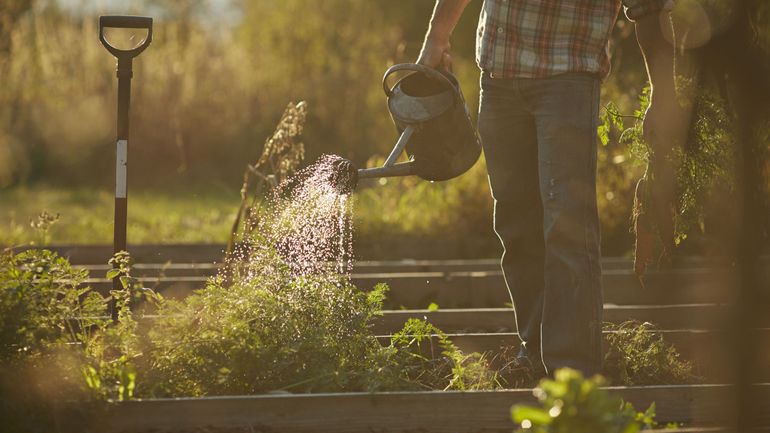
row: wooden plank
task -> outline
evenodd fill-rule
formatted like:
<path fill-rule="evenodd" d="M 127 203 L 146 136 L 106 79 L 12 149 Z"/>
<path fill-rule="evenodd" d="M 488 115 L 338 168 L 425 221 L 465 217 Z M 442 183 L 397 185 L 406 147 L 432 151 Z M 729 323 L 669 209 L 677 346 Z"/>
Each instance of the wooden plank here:
<path fill-rule="evenodd" d="M 501 307 L 511 302 L 501 271 L 483 271 L 479 272 L 452 272 L 448 273 L 434 272 L 391 274 L 354 274 L 353 283 L 365 290 L 382 281 L 390 286 L 389 305 L 393 307 L 424 308 L 433 303 L 446 308 L 469 307 L 481 308 L 488 307 Z M 619 304 L 668 304 L 729 302 L 735 286 L 736 273 L 723 269 L 689 269 L 685 270 L 652 272 L 645 277 L 643 286 L 630 270 L 606 270 L 602 276 L 605 302 Z"/>
<path fill-rule="evenodd" d="M 510 417 L 510 407 L 515 404 L 534 404 L 532 390 L 505 390 L 468 392 L 443 391 L 375 393 L 293 394 L 138 400 L 113 403 L 106 410 L 91 417 L 79 417 L 80 425 L 69 425 L 72 431 L 92 430 L 107 433 L 138 432 L 177 432 L 196 429 L 244 429 L 248 431 L 275 431 L 285 433 L 357 433 L 367 431 L 390 432 L 437 432 L 446 433 L 509 432 L 516 427 Z M 606 389 L 642 410 L 655 400 L 658 421 L 662 423 L 677 422 L 717 425 L 732 421 L 733 389 L 730 385 L 695 385 L 691 386 L 610 387 Z M 758 399 L 757 425 L 770 425 L 770 384 L 754 385 L 754 390 Z"/>
<path fill-rule="evenodd" d="M 413 260 L 408 259 L 385 261 L 357 261 L 354 266 L 355 273 L 392 273 L 415 272 L 459 272 L 482 271 L 500 271 L 500 260 L 496 258 L 488 259 L 453 260 Z M 140 272 L 137 276 L 141 275 L 155 277 L 163 274 L 187 276 L 192 275 L 201 275 L 201 271 L 205 271 L 204 275 L 212 275 L 219 267 L 219 261 L 205 262 L 196 261 L 186 262 L 169 261 L 157 263 L 137 262 L 134 269 Z M 701 258 L 689 258 L 680 260 L 677 264 L 668 269 L 687 269 L 726 268 L 730 265 Z M 621 270 L 630 271 L 633 263 L 629 259 L 618 257 L 603 257 L 601 267 L 605 270 Z M 84 267 L 90 270 L 93 277 L 102 277 L 109 267 L 106 263 L 92 263 L 80 264 L 76 266 Z M 649 272 L 653 273 L 662 269 L 651 268 Z"/>
<path fill-rule="evenodd" d="M 429 310 L 383 310 L 381 316 L 374 319 L 372 330 L 376 335 L 390 335 L 402 330 L 406 321 L 413 318 L 427 321 L 446 333 L 453 334 L 495 334 L 515 332 L 514 311 L 510 308 L 493 308 L 489 309 L 449 309 L 433 311 Z M 716 304 L 698 304 L 651 306 L 620 306 L 605 303 L 604 310 L 604 322 L 620 323 L 630 320 L 653 323 L 657 329 L 672 330 L 683 329 L 722 330 L 728 322 L 730 310 L 728 306 Z M 760 327 L 770 328 L 770 316 L 761 318 Z M 144 317 L 151 321 L 157 316 L 149 314 Z"/>
<path fill-rule="evenodd" d="M 444 308 L 486 308 L 510 305 L 510 298 L 500 271 L 481 271 L 477 272 L 418 272 L 396 273 L 357 273 L 352 275 L 352 282 L 365 291 L 382 282 L 388 284 L 390 288 L 386 303 L 387 308 L 424 308 L 433 302 Z M 725 303 L 731 301 L 736 276 L 733 272 L 723 269 L 687 269 L 672 271 L 652 272 L 646 278 L 643 287 L 630 270 L 608 270 L 603 273 L 604 302 L 616 304 L 651 305 L 697 303 Z M 169 297 L 184 297 L 192 290 L 205 286 L 206 276 L 177 277 L 145 278 L 141 279 L 145 286 L 159 290 Z M 86 282 L 99 291 L 106 292 L 111 288 L 111 281 L 104 278 L 91 278 Z"/>
<path fill-rule="evenodd" d="M 459 254 L 447 255 L 447 251 L 451 251 L 455 248 L 446 249 L 444 244 L 430 243 L 428 246 L 433 253 L 418 258 L 407 249 L 404 254 L 393 255 L 392 259 L 367 259 L 376 255 L 365 254 L 367 246 L 363 244 L 356 245 L 357 257 L 365 259 L 358 262 L 362 272 L 370 272 L 370 268 L 390 267 L 392 271 L 414 270 L 416 266 L 426 271 L 445 270 L 479 270 L 483 268 L 489 270 L 499 270 L 499 253 L 496 249 L 492 254 L 477 255 Z M 150 264 L 161 264 L 169 261 L 175 263 L 206 263 L 221 262 L 225 244 L 130 244 L 128 248 L 137 263 Z M 69 258 L 73 264 L 84 265 L 105 264 L 112 254 L 112 245 L 61 244 L 44 247 Z M 708 267 L 725 265 L 722 260 L 702 257 L 676 258 L 675 267 Z M 603 257 L 602 264 L 605 269 L 631 269 L 632 259 L 625 257 Z M 393 240 L 393 243 L 425 245 L 425 242 L 406 239 Z M 457 257 L 477 257 L 480 259 L 458 260 Z M 386 240 L 381 240 L 384 249 L 391 247 Z M 761 259 L 766 265 L 770 260 L 770 255 Z M 32 247 L 17 247 L 16 252 Z"/>
<path fill-rule="evenodd" d="M 145 264 L 134 264 L 132 267 L 132 275 L 138 278 L 190 277 L 201 277 L 201 280 L 216 275 L 222 265 L 215 263 L 169 263 L 155 264 L 156 263 Z M 79 266 L 87 269 L 89 273 L 89 278 L 104 278 L 108 270 L 113 268 L 106 264 L 97 264 L 95 265 Z"/>
<path fill-rule="evenodd" d="M 382 317 L 378 318 L 374 325 L 375 333 L 386 334 L 400 330 L 408 319 L 413 318 L 426 320 L 445 332 L 455 333 L 462 332 L 509 332 L 515 330 L 514 313 L 513 308 L 490 308 L 486 309 L 441 309 L 432 311 L 427 309 L 413 310 L 385 310 Z M 624 305 L 604 304 L 604 322 L 620 323 L 630 320 L 654 323 L 659 329 L 713 329 L 723 327 L 728 318 L 729 307 L 722 304 L 641 305 Z M 770 316 L 761 318 L 763 326 L 770 327 Z"/>

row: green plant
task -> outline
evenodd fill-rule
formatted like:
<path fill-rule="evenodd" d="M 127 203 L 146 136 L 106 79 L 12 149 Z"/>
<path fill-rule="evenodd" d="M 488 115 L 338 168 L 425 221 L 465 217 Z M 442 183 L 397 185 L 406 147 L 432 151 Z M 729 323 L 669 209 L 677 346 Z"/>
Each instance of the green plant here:
<path fill-rule="evenodd" d="M 58 399 L 87 399 L 89 395 L 81 375 L 81 367 L 87 362 L 83 348 L 89 345 L 107 324 L 105 298 L 82 285 L 87 276 L 86 271 L 72 268 L 66 260 L 47 250 L 29 250 L 17 254 L 7 250 L 0 253 L 0 395 L 13 397 L 0 399 L 0 416 L 4 421 L 3 427 L 11 431 L 33 431 L 50 420 L 50 408 Z"/>
<path fill-rule="evenodd" d="M 30 227 L 35 230 L 38 236 L 38 245 L 46 245 L 50 242 L 49 233 L 50 229 L 59 221 L 60 214 L 54 215 L 46 211 L 43 211 L 34 219 L 30 221 Z"/>
<path fill-rule="evenodd" d="M 675 347 L 665 341 L 662 334 L 658 333 L 653 324 L 646 322 L 628 321 L 618 324 L 606 324 L 604 330 L 609 332 L 606 338 L 608 349 L 605 359 L 605 372 L 616 384 L 629 386 L 659 384 L 681 384 L 697 382 L 699 379 L 693 372 L 692 362 L 681 360 Z"/>
<path fill-rule="evenodd" d="M 85 270 L 73 269 L 67 260 L 48 250 L 28 250 L 17 254 L 7 250 L 0 253 L 0 362 L 6 363 L 19 359 L 43 356 L 55 346 L 70 344 L 80 344 L 92 338 L 92 328 L 103 326 L 106 303 L 100 295 L 82 284 L 88 276 Z"/>
<path fill-rule="evenodd" d="M 459 350 L 440 329 L 423 320 L 409 318 L 402 330 L 393 335 L 388 350 L 388 366 L 407 388 L 412 388 L 416 385 L 424 389 L 465 390 L 492 389 L 501 387 L 497 372 L 490 368 L 485 355 L 477 353 L 466 354 Z"/>
<path fill-rule="evenodd" d="M 113 398 L 121 400 L 131 398 L 136 381 L 136 360 L 142 357 L 142 341 L 137 319 L 132 309 L 142 300 L 156 301 L 159 296 L 144 288 L 130 274 L 130 256 L 124 252 L 118 253 L 109 261 L 118 267 L 108 273 L 109 278 L 120 274 L 122 285 L 121 290 L 113 290 L 107 299 L 84 284 L 88 275 L 86 270 L 72 268 L 67 260 L 48 250 L 28 250 L 17 254 L 7 251 L 0 254 L 0 361 L 7 372 L 24 371 L 34 376 L 45 370 L 52 376 L 42 381 L 38 377 L 31 381 L 33 389 L 66 389 L 77 393 L 86 392 L 92 397 L 103 399 Z M 109 317 L 108 304 L 112 298 L 118 316 L 114 324 Z"/>
<path fill-rule="evenodd" d="M 380 314 L 387 287 L 379 284 L 370 292 L 359 291 L 344 275 L 308 275 L 296 278 L 279 254 L 262 249 L 256 263 L 254 255 L 244 267 L 233 266 L 227 286 L 223 277 L 212 278 L 206 287 L 182 301 L 165 301 L 160 304 L 159 315 L 149 332 L 151 364 L 143 393 L 158 396 L 238 394 L 276 391 L 303 392 L 362 391 L 410 389 L 478 389 L 496 387 L 495 375 L 480 354 L 463 354 L 439 330 L 423 321 L 410 320 L 400 332 L 393 336 L 389 346 L 382 346 L 371 330 L 373 319 Z"/>
<path fill-rule="evenodd" d="M 133 398 L 137 383 L 138 363 L 147 362 L 145 354 L 146 339 L 139 328 L 139 320 L 143 317 L 142 301 L 153 305 L 163 301 L 162 297 L 151 290 L 143 287 L 137 279 L 131 276 L 132 259 L 127 251 L 119 251 L 107 262 L 114 267 L 106 273 L 107 278 L 119 278 L 121 288 L 109 291 L 115 314 L 115 321 L 109 326 L 102 326 L 97 334 L 84 345 L 86 358 L 81 368 L 82 375 L 88 387 L 97 398 L 110 398 L 120 400 L 128 400 Z"/>
<path fill-rule="evenodd" d="M 511 409 L 512 419 L 522 427 L 517 432 L 536 433 L 632 433 L 655 427 L 655 408 L 654 403 L 644 412 L 637 412 L 631 404 L 611 395 L 602 388 L 606 381 L 598 375 L 588 379 L 584 378 L 580 372 L 564 368 L 555 371 L 555 380 L 543 379 L 534 393 L 540 404 L 540 406 L 516 405 Z"/>
<path fill-rule="evenodd" d="M 701 87 L 695 86 L 683 79 L 677 79 L 677 86 L 683 93 L 692 94 L 693 118 L 686 143 L 674 147 L 673 153 L 670 157 L 675 166 L 676 176 L 675 242 L 679 244 L 696 230 L 703 231 L 706 217 L 705 205 L 709 196 L 715 193 L 731 193 L 735 185 L 736 144 L 733 121 L 727 101 L 714 92 Z M 613 103 L 607 104 L 600 117 L 601 124 L 598 128 L 598 136 L 606 147 L 614 138 L 621 144 L 627 146 L 631 157 L 648 166 L 653 150 L 644 139 L 643 124 L 646 112 L 650 104 L 650 87 L 648 83 L 639 95 L 639 105 L 632 115 L 622 115 Z M 626 127 L 625 119 L 631 119 L 631 125 Z M 638 217 L 640 208 L 635 210 L 634 218 Z M 650 175 L 649 165 L 645 178 Z M 641 206 L 650 206 L 643 202 Z"/>
<path fill-rule="evenodd" d="M 359 291 L 340 277 L 334 284 L 328 276 L 291 278 L 287 267 L 276 254 L 271 257 L 272 263 L 263 262 L 250 268 L 249 272 L 258 272 L 246 278 L 236 270 L 231 284 L 226 286 L 222 278 L 211 279 L 206 287 L 180 302 L 166 301 L 159 309 L 160 317 L 150 331 L 152 364 L 151 393 L 155 395 L 206 395 L 256 393 L 280 390 L 295 392 L 311 392 L 368 389 L 365 373 L 376 370 L 372 357 L 381 348 L 369 330 L 371 317 L 378 314 L 383 286 L 368 294 Z"/>

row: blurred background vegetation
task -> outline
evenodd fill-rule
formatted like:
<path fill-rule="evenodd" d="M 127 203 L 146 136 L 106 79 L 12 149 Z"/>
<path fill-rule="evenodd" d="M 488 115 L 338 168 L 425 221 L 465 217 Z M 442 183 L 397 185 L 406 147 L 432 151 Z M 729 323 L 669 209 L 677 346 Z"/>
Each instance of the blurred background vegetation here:
<path fill-rule="evenodd" d="M 309 109 L 305 138 L 308 164 L 322 153 L 340 154 L 360 165 L 380 163 L 397 139 L 379 83 L 384 70 L 393 63 L 415 61 L 433 5 L 433 0 L 325 0 L 317 3 L 304 0 L 0 0 L 0 246 L 30 241 L 24 228 L 42 209 L 61 214 L 61 222 L 50 232 L 53 243 L 105 243 L 111 240 L 116 91 L 115 61 L 97 41 L 97 15 L 111 13 L 155 16 L 154 43 L 134 62 L 129 175 L 129 243 L 225 242 L 227 230 L 237 210 L 242 173 L 247 162 L 254 161 L 288 101 L 307 100 Z M 416 179 L 391 179 L 365 182 L 357 191 L 356 230 L 359 242 L 376 242 L 386 236 L 476 240 L 488 256 L 497 256 L 499 248 L 491 227 L 491 203 L 483 161 L 463 177 L 436 185 Z M 644 172 L 642 163 L 631 158 L 626 147 L 614 140 L 599 149 L 599 198 L 605 254 L 621 255 L 631 250 L 632 238 L 629 228 L 634 181 Z M 634 36 L 633 25 L 621 17 L 612 33 L 613 73 L 602 88 L 602 103 L 613 102 L 621 112 L 633 113 L 647 78 Z M 453 35 L 454 68 L 473 113 L 478 105 L 478 71 L 474 62 L 475 27 L 482 0 L 473 0 Z"/>

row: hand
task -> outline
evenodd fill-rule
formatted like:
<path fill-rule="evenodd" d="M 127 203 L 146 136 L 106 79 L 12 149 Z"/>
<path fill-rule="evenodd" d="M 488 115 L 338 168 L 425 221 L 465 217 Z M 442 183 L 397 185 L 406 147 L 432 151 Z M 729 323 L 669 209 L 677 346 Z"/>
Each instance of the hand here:
<path fill-rule="evenodd" d="M 450 53 L 450 45 L 448 40 L 437 41 L 430 38 L 426 38 L 416 63 L 436 69 L 442 69 L 448 72 L 452 72 L 452 61 Z"/>

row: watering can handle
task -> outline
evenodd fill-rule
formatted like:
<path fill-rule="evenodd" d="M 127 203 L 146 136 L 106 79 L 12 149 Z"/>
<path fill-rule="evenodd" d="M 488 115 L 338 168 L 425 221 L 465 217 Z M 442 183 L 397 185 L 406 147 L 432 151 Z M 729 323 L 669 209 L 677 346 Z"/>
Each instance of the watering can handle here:
<path fill-rule="evenodd" d="M 99 21 L 99 39 L 106 49 L 116 57 L 123 58 L 132 58 L 138 56 L 152 42 L 152 31 L 153 21 L 152 17 L 132 16 L 109 15 L 107 16 L 100 16 Z M 124 50 L 116 48 L 109 43 L 104 36 L 104 28 L 119 28 L 146 29 L 148 32 L 147 36 L 140 45 L 130 50 Z"/>
<path fill-rule="evenodd" d="M 388 85 L 387 81 L 390 75 L 399 71 L 406 71 L 421 72 L 433 78 L 444 82 L 450 86 L 450 88 L 454 88 L 455 85 L 446 75 L 435 69 L 427 66 L 413 63 L 404 63 L 402 64 L 398 64 L 391 66 L 385 73 L 382 82 L 385 94 L 389 97 L 392 95 L 393 88 Z"/>

